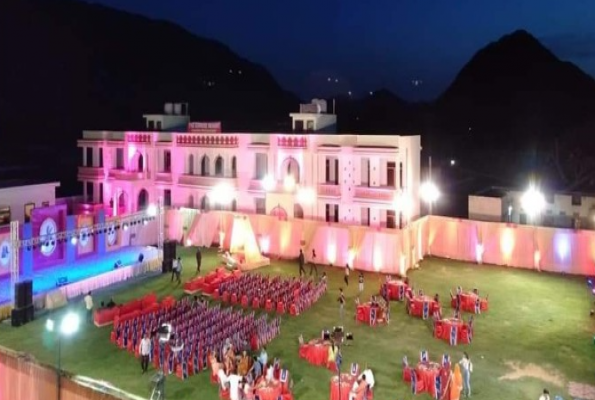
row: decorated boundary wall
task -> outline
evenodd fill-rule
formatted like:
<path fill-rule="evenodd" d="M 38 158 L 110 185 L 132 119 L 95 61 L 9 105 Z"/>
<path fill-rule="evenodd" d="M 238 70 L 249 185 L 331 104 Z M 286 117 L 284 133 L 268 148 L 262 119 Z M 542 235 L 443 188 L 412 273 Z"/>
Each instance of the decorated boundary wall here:
<path fill-rule="evenodd" d="M 57 374 L 55 369 L 41 364 L 24 355 L 4 348 L 0 348 L 0 400 L 57 400 L 58 396 Z M 120 398 L 105 393 L 99 392 L 75 382 L 68 377 L 62 376 L 61 381 L 61 400 L 116 400 Z"/>
<path fill-rule="evenodd" d="M 561 229 L 501 223 L 476 221 L 436 216 L 427 216 L 411 223 L 407 228 L 400 230 L 341 225 L 325 222 L 295 219 L 290 221 L 283 221 L 273 216 L 259 215 L 247 215 L 262 253 L 282 258 L 296 258 L 301 247 L 309 260 L 312 249 L 316 249 L 318 263 L 342 266 L 348 263 L 356 269 L 394 274 L 403 274 L 427 255 L 465 261 L 580 275 L 595 275 L 595 231 Z M 205 213 L 184 209 L 167 211 L 166 234 L 168 238 L 188 244 L 210 246 L 223 240 L 224 247 L 229 248 L 234 216 L 238 213 L 215 211 Z"/>

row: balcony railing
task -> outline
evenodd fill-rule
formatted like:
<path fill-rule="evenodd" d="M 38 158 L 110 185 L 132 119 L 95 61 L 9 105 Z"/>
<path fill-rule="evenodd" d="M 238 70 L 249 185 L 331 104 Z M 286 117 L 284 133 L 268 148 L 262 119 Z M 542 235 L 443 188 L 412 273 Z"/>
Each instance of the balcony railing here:
<path fill-rule="evenodd" d="M 190 175 L 184 174 L 179 177 L 178 182 L 179 184 L 197 186 L 208 187 L 212 187 L 224 182 L 231 184 L 232 186 L 236 186 L 236 178 L 225 177 L 215 176 L 210 176 Z"/>
<path fill-rule="evenodd" d="M 339 185 L 327 184 L 319 184 L 317 193 L 318 197 L 340 197 L 341 195 L 341 189 Z"/>
<path fill-rule="evenodd" d="M 79 167 L 78 169 L 78 173 L 79 177 L 86 178 L 103 178 L 104 172 L 104 171 L 103 167 Z"/>
<path fill-rule="evenodd" d="M 147 171 L 133 171 L 119 170 L 113 169 L 115 170 L 110 170 L 109 175 L 110 178 L 121 180 L 144 180 L 150 178 L 150 173 Z"/>
<path fill-rule="evenodd" d="M 355 187 L 355 193 L 354 198 L 357 200 L 361 200 L 373 202 L 393 202 L 397 192 L 396 188 L 392 187 Z"/>
<path fill-rule="evenodd" d="M 155 174 L 155 180 L 156 182 L 167 183 L 171 183 L 172 181 L 172 176 L 171 172 L 159 172 Z"/>
<path fill-rule="evenodd" d="M 176 142 L 178 146 L 215 147 L 238 147 L 239 141 L 238 136 L 234 136 L 225 134 L 218 135 L 200 134 L 176 134 Z"/>

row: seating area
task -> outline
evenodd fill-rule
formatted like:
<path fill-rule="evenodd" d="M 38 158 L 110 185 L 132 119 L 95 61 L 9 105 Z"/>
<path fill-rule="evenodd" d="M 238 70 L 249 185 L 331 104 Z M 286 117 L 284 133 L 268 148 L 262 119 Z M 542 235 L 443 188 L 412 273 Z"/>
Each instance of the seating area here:
<path fill-rule="evenodd" d="M 442 357 L 441 363 L 430 361 L 429 356 L 427 351 L 420 351 L 420 361 L 414 366 L 410 366 L 407 357 L 403 357 L 403 371 L 402 376 L 403 380 L 411 385 L 411 390 L 413 394 L 427 393 L 435 399 L 451 398 L 449 395 L 451 387 L 450 383 L 451 373 L 451 365 L 450 356 L 445 353 Z M 457 392 L 454 398 L 458 398 L 459 394 Z"/>
<path fill-rule="evenodd" d="M 201 292 L 206 295 L 212 295 L 220 286 L 224 282 L 228 282 L 235 279 L 238 279 L 243 273 L 239 270 L 229 271 L 224 267 L 220 267 L 204 276 L 200 276 L 192 279 L 184 284 L 184 292 L 188 294 L 194 294 L 198 292 Z"/>
<path fill-rule="evenodd" d="M 267 312 L 275 312 L 279 314 L 289 313 L 290 315 L 295 316 L 310 308 L 327 290 L 326 281 L 322 280 L 317 283 L 311 280 L 304 280 L 297 278 L 284 279 L 280 277 L 272 278 L 258 274 L 242 275 L 237 279 L 222 281 L 218 290 L 213 295 L 215 299 L 219 297 L 223 303 L 229 303 L 233 305 L 240 305 L 244 308 L 263 309 Z"/>
<path fill-rule="evenodd" d="M 455 346 L 459 344 L 470 344 L 473 336 L 473 317 L 471 317 L 467 323 L 462 318 L 450 318 L 438 319 L 434 321 L 434 326 L 433 333 L 435 338 L 443 340 L 447 342 L 452 346 Z"/>
<path fill-rule="evenodd" d="M 93 314 L 94 324 L 98 327 L 109 325 L 121 319 L 131 319 L 140 315 L 149 313 L 159 309 L 159 305 L 157 302 L 157 295 L 150 293 L 142 298 L 133 300 L 127 303 L 113 307 L 96 309 Z"/>
<path fill-rule="evenodd" d="M 152 346 L 150 360 L 157 369 L 162 368 L 166 375 L 175 373 L 179 378 L 184 379 L 208 368 L 208 354 L 220 354 L 227 339 L 229 339 L 236 349 L 244 350 L 260 348 L 268 343 L 280 333 L 280 319 L 276 318 L 270 321 L 263 315 L 257 318 L 253 312 L 247 315 L 229 308 L 223 309 L 218 305 L 210 308 L 206 303 L 194 302 L 187 297 L 178 302 L 171 298 L 166 298 L 150 311 L 140 313 L 136 312 L 121 315 L 115 323 L 110 339 L 113 344 L 139 357 L 139 342 L 145 334 L 150 334 Z M 172 327 L 169 338 L 165 340 L 158 333 L 166 323 Z"/>
<path fill-rule="evenodd" d="M 477 288 L 470 292 L 465 292 L 459 287 L 457 291 L 456 295 L 450 294 L 451 300 L 451 307 L 460 311 L 464 312 L 468 312 L 476 314 L 479 314 L 483 312 L 487 312 L 489 307 L 488 297 L 484 298 L 480 298 Z"/>
<path fill-rule="evenodd" d="M 374 394 L 373 389 L 375 385 L 375 380 L 374 375 L 370 369 L 367 369 L 362 372 L 360 372 L 359 364 L 353 363 L 350 368 L 350 372 L 332 376 L 330 382 L 330 400 L 374 400 Z"/>

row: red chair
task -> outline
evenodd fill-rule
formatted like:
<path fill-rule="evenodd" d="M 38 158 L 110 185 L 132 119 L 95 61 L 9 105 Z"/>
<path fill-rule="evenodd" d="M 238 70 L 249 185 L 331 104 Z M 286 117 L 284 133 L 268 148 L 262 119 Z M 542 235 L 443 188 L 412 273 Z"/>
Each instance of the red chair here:
<path fill-rule="evenodd" d="M 267 299 L 265 304 L 265 309 L 268 313 L 269 312 L 273 311 L 273 304 L 271 300 L 269 299 Z"/>
<path fill-rule="evenodd" d="M 233 295 L 232 293 L 231 300 L 231 304 L 233 305 L 237 305 L 238 303 L 238 297 L 236 293 L 234 293 Z"/>
<path fill-rule="evenodd" d="M 285 312 L 285 306 L 283 302 L 281 301 L 280 300 L 277 304 L 276 312 L 279 314 L 284 314 Z"/>
<path fill-rule="evenodd" d="M 459 340 L 463 343 L 465 344 L 469 344 L 470 343 L 470 339 L 468 327 L 466 326 L 464 326 L 461 328 Z"/>
<path fill-rule="evenodd" d="M 408 366 L 403 368 L 403 381 L 408 383 L 411 382 L 411 376 L 412 372 L 410 366 L 409 368 Z"/>
<path fill-rule="evenodd" d="M 440 321 L 436 321 L 435 323 L 434 330 L 434 337 L 437 338 L 442 338 L 443 332 L 443 327 L 441 322 Z"/>
<path fill-rule="evenodd" d="M 227 303 L 229 302 L 230 296 L 229 292 L 227 291 L 226 290 L 223 294 L 222 298 L 222 302 Z"/>
<path fill-rule="evenodd" d="M 258 297 L 254 297 L 252 301 L 252 308 L 257 309 L 260 307 L 260 302 Z"/>
<path fill-rule="evenodd" d="M 241 301 L 241 306 L 244 308 L 248 308 L 248 299 L 247 295 L 243 295 Z"/>
<path fill-rule="evenodd" d="M 295 316 L 299 315 L 298 314 L 296 305 L 292 303 L 290 306 L 290 315 Z"/>
<path fill-rule="evenodd" d="M 215 300 L 219 300 L 220 298 L 220 296 L 219 289 L 215 289 L 213 292 L 212 297 Z"/>

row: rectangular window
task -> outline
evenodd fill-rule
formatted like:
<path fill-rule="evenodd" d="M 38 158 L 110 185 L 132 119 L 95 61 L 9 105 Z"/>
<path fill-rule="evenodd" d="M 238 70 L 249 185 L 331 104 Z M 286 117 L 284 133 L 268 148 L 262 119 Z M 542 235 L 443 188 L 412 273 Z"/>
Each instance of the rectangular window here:
<path fill-rule="evenodd" d="M 26 203 L 24 207 L 24 222 L 27 223 L 31 222 L 31 217 L 32 211 L 35 207 L 35 203 Z"/>
<path fill-rule="evenodd" d="M 266 200 L 263 198 L 256 198 L 255 201 L 256 214 L 265 215 L 266 213 Z"/>
<path fill-rule="evenodd" d="M 361 210 L 361 225 L 366 226 L 370 226 L 370 208 L 368 207 L 362 207 Z"/>
<path fill-rule="evenodd" d="M 165 150 L 164 153 L 164 172 L 169 173 L 171 172 L 171 154 L 170 150 Z"/>
<path fill-rule="evenodd" d="M 171 207 L 172 204 L 171 191 L 170 189 L 165 189 L 164 192 L 164 206 L 169 207 Z"/>
<path fill-rule="evenodd" d="M 257 153 L 256 156 L 255 160 L 256 166 L 255 164 L 256 169 L 255 178 L 259 180 L 264 179 L 266 176 L 268 172 L 268 158 L 267 154 L 263 153 Z"/>
<path fill-rule="evenodd" d="M 387 217 L 386 224 L 387 228 L 391 228 L 392 229 L 396 228 L 396 218 L 395 211 L 393 210 L 387 210 Z"/>
<path fill-rule="evenodd" d="M 93 202 L 94 200 L 94 186 L 93 182 L 86 182 L 86 201 L 89 202 Z"/>
<path fill-rule="evenodd" d="M 581 195 L 572 195 L 572 205 L 575 206 L 581 206 L 582 204 L 582 200 Z"/>
<path fill-rule="evenodd" d="M 102 204 L 104 199 L 103 188 L 103 183 L 99 183 L 99 189 L 98 193 L 99 199 L 99 203 L 101 203 Z"/>
<path fill-rule="evenodd" d="M 396 167 L 394 162 L 388 162 L 387 165 L 387 186 L 390 187 L 396 187 Z"/>
<path fill-rule="evenodd" d="M 331 220 L 331 213 L 330 204 L 326 204 L 325 207 L 325 220 L 326 222 L 330 222 Z"/>
<path fill-rule="evenodd" d="M 122 148 L 117 148 L 116 151 L 116 169 L 124 169 L 124 149 Z"/>
<path fill-rule="evenodd" d="M 93 167 L 93 148 L 91 147 L 87 147 L 86 150 L 86 164 L 85 166 L 89 167 Z"/>
<path fill-rule="evenodd" d="M 399 164 L 399 188 L 401 188 L 401 190 L 404 186 L 403 177 L 403 164 L 401 161 Z"/>
<path fill-rule="evenodd" d="M 103 148 L 99 148 L 99 154 L 98 165 L 101 169 L 103 166 Z"/>

